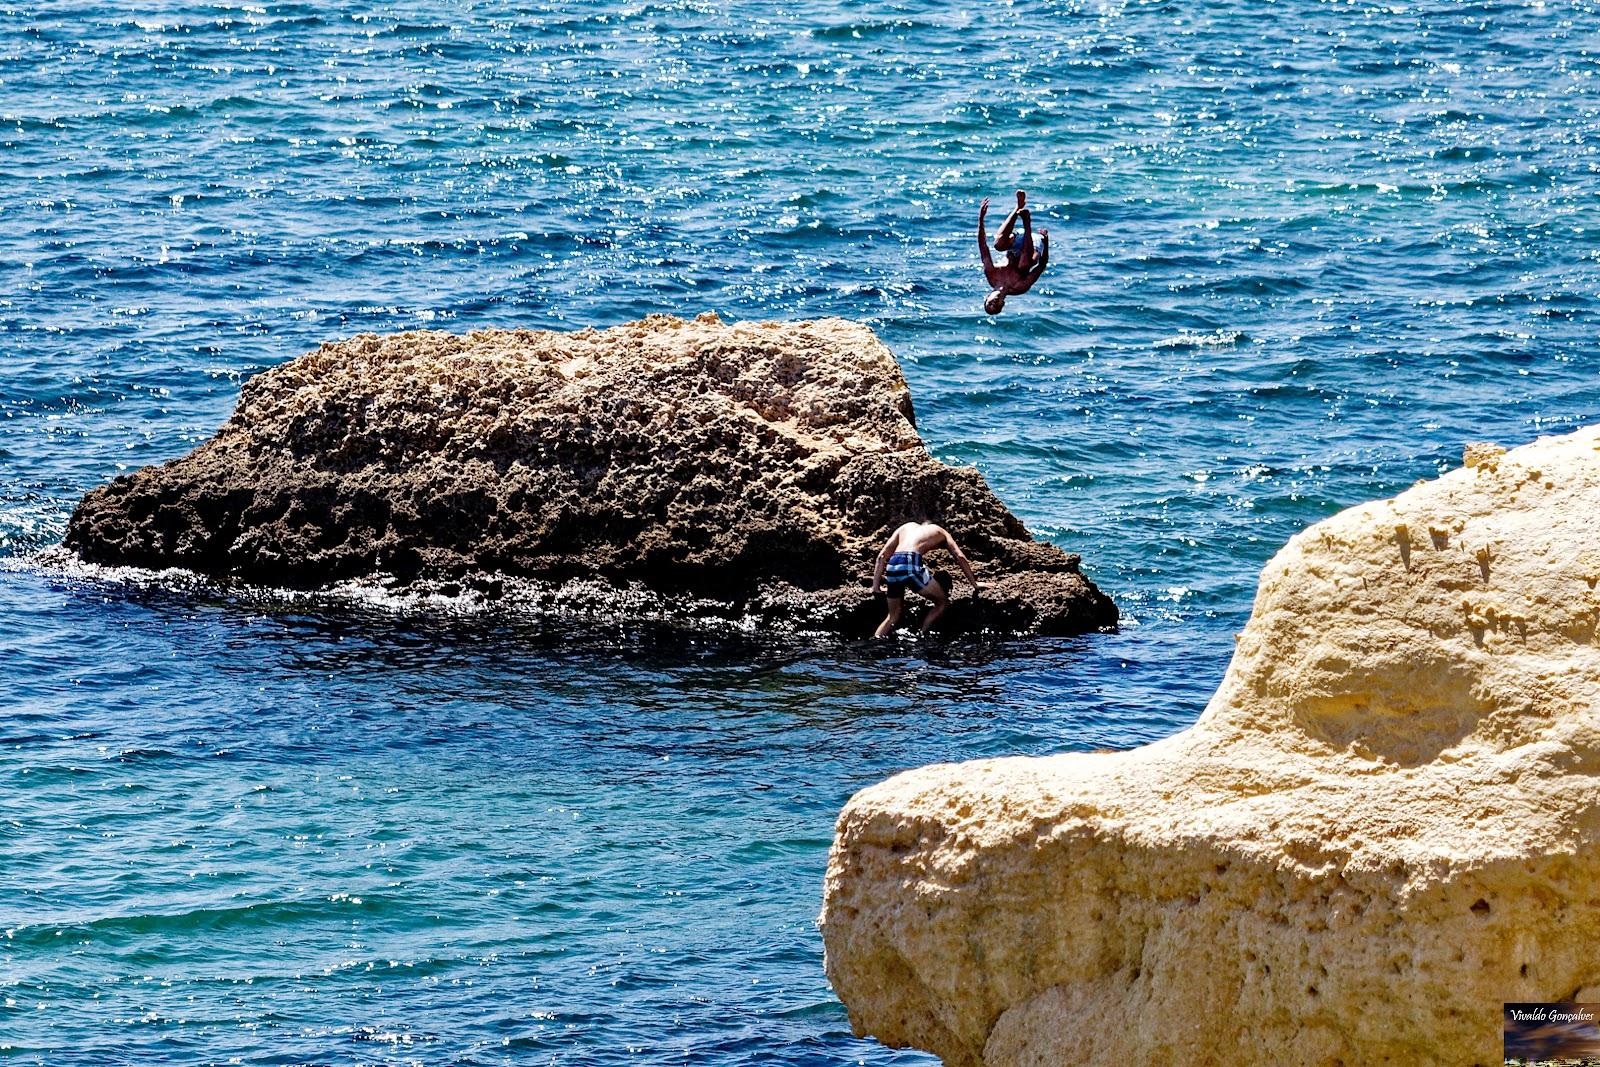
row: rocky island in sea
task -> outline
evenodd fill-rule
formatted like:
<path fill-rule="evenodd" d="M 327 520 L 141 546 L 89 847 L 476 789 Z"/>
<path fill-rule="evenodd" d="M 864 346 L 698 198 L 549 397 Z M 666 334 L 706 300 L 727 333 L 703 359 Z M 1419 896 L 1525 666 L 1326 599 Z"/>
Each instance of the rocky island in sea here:
<path fill-rule="evenodd" d="M 821 920 L 829 975 L 858 1033 L 936 1052 L 949 1067 L 1277 1064 L 1500 1064 L 1502 1002 L 1600 1001 L 1600 645 L 1600 555 L 1593 524 L 1600 507 L 1600 427 L 1514 449 L 1469 445 L 1463 467 L 1391 498 L 1353 508 L 1298 533 L 1264 568 L 1252 613 L 1221 686 L 1193 727 L 1135 751 L 987 760 L 914 769 L 856 794 L 838 820 Z"/>
<path fill-rule="evenodd" d="M 574 606 L 668 617 L 737 618 L 782 627 L 865 636 L 883 615 L 869 588 L 873 559 L 888 530 L 919 514 L 945 525 L 959 540 L 987 588 L 979 598 L 959 582 L 942 630 L 1063 635 L 1115 626 L 1116 606 L 1080 572 L 1078 556 L 1034 539 L 973 469 L 949 467 L 930 456 L 916 429 L 912 398 L 893 354 L 863 325 L 842 320 L 728 324 L 706 314 L 691 321 L 661 315 L 606 330 L 369 334 L 325 346 L 249 379 L 234 414 L 215 436 L 184 457 L 125 476 L 87 494 L 71 518 L 65 546 L 91 563 L 185 570 L 257 584 L 310 589 L 368 577 L 411 588 L 470 588 L 487 597 L 513 596 L 533 607 Z"/>

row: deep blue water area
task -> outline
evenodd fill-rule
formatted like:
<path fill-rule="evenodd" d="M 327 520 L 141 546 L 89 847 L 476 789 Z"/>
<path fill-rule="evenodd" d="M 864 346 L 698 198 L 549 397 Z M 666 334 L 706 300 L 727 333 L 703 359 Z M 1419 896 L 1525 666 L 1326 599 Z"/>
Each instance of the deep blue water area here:
<path fill-rule="evenodd" d="M 22 1063 L 926 1064 L 855 1037 L 824 979 L 815 917 L 833 817 L 853 790 L 924 762 L 1144 743 L 1192 722 L 1222 675 L 1265 559 L 1305 524 L 1456 466 L 1467 440 L 1519 443 L 1593 420 L 1600 409 L 1594 338 L 1600 302 L 1600 14 L 1591 3 L 1364 2 L 662 3 L 47 3 L 0 6 L 0 1018 L 3 1053 Z M 1075 552 L 1124 610 L 1121 632 L 1063 641 L 796 648 L 618 626 L 575 635 L 538 621 L 117 584 L 29 566 L 28 556 L 59 541 L 76 498 L 121 471 L 184 454 L 228 417 L 243 379 L 325 341 L 365 331 L 602 325 L 711 309 L 730 319 L 841 316 L 868 321 L 902 359 L 928 445 L 946 462 L 976 465 L 1032 530 Z M 977 199 L 992 195 L 1001 214 L 1020 185 L 1052 238 L 1052 267 L 1033 292 L 987 318 L 973 232 Z"/>

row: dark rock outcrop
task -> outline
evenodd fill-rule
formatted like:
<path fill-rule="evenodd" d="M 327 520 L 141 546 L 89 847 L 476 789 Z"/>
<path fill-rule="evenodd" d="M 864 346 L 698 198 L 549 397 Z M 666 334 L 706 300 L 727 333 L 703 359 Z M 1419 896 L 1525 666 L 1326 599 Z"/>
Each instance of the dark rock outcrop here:
<path fill-rule="evenodd" d="M 892 526 L 920 512 L 948 527 L 972 558 L 987 589 L 976 602 L 961 582 L 946 627 L 1064 635 L 1115 625 L 1116 607 L 1078 571 L 1078 557 L 1034 540 L 973 469 L 950 468 L 931 458 L 915 429 L 910 393 L 894 357 L 866 326 L 844 321 L 725 324 L 710 314 L 692 322 L 661 316 L 606 330 L 365 335 L 323 347 L 248 380 L 232 417 L 214 437 L 185 457 L 122 477 L 86 495 L 71 519 L 65 545 L 92 563 L 178 568 L 254 583 L 305 588 L 382 574 L 399 583 L 471 581 L 492 593 L 506 580 L 526 586 L 643 587 L 656 595 L 718 605 L 714 612 L 849 634 L 866 633 L 881 614 L 867 587 L 875 551 Z M 953 561 L 934 556 L 929 564 L 955 572 Z"/>

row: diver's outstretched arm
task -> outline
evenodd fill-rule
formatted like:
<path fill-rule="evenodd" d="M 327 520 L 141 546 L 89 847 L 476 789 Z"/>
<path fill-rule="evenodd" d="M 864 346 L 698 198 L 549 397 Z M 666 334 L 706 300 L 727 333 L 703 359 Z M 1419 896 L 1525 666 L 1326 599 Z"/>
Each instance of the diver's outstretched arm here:
<path fill-rule="evenodd" d="M 989 198 L 985 197 L 981 203 L 978 221 L 977 236 L 986 278 L 990 276 L 995 268 L 986 235 L 985 226 L 985 219 L 989 204 Z"/>

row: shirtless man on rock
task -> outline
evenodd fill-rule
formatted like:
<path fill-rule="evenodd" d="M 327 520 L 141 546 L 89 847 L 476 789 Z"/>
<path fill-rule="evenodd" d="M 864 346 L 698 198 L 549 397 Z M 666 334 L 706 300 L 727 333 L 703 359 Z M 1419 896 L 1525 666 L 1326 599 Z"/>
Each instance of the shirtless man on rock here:
<path fill-rule="evenodd" d="M 927 632 L 945 611 L 949 602 L 949 590 L 944 583 L 949 580 L 934 577 L 923 562 L 923 554 L 940 547 L 947 547 L 974 588 L 975 595 L 979 588 L 972 566 L 951 535 L 941 526 L 924 521 L 904 523 L 890 535 L 876 559 L 873 578 L 872 593 L 886 592 L 888 613 L 873 635 L 878 638 L 885 637 L 897 627 L 903 607 L 905 590 L 908 586 L 933 603 L 922 623 L 919 632 Z"/>

